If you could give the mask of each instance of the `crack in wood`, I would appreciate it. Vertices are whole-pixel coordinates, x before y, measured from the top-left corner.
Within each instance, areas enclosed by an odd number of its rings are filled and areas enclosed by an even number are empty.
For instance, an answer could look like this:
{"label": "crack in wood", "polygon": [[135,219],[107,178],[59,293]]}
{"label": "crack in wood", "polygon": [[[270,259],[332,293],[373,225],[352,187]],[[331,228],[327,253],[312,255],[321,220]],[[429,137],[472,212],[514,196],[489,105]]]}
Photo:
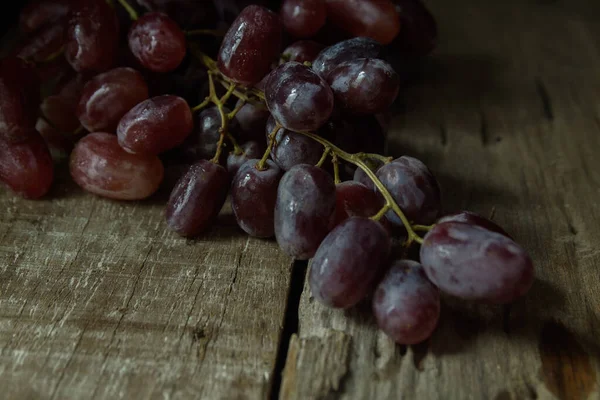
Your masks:
{"label": "crack in wood", "polygon": [[545,118],[550,121],[554,121],[554,112],[552,102],[550,98],[549,93],[545,85],[539,77],[535,82],[537,92],[542,104],[542,108],[544,113]]}

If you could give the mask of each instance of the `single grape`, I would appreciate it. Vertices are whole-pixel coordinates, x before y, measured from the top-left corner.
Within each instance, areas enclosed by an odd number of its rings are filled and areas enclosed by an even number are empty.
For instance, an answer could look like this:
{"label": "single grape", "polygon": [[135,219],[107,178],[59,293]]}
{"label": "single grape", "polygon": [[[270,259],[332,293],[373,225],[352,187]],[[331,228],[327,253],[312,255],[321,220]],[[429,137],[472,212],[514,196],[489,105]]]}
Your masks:
{"label": "single grape", "polygon": [[236,83],[246,86],[251,86],[259,82],[270,70],[271,64],[278,59],[281,50],[282,36],[282,26],[278,15],[264,7],[256,5],[251,5],[244,8],[230,27],[221,45],[218,55],[218,68],[226,76]]}
{"label": "single grape", "polygon": [[[428,225],[434,223],[441,210],[441,194],[437,181],[429,169],[420,161],[412,157],[403,156],[385,165],[377,171],[377,176],[388,190],[409,221],[416,224]],[[401,220],[391,209],[386,215],[389,221],[396,226],[402,226]]]}
{"label": "single grape", "polygon": [[372,39],[364,37],[355,37],[357,38],[348,39],[335,44],[322,50],[314,61],[312,65],[313,70],[326,79],[328,74],[332,70],[338,65],[344,62],[362,58],[377,58],[382,50],[382,45],[376,41]]}
{"label": "single grape", "polygon": [[39,31],[34,33],[27,37],[24,41],[20,43],[15,52],[18,57],[38,63],[45,63],[48,58],[58,53],[65,44],[65,26],[62,24],[54,24],[43,28]]}
{"label": "single grape", "polygon": [[401,28],[396,38],[392,43],[392,47],[397,54],[401,56],[422,57],[428,55],[436,48],[438,32],[436,21],[434,17],[421,0],[393,0],[399,15]]}
{"label": "single grape", "polygon": [[[190,138],[190,145],[199,158],[211,159],[215,155],[220,137],[220,130],[222,126],[222,120],[221,115],[217,107],[212,107],[204,110],[196,117],[196,121],[193,132]],[[236,129],[236,123],[232,121],[233,123],[229,124],[228,128],[231,132]],[[228,113],[231,111],[228,108],[224,108],[224,113]]]}
{"label": "single grape", "polygon": [[470,211],[462,211],[444,216],[436,222],[438,223],[453,222],[461,222],[469,224],[478,226],[487,230],[501,234],[511,239],[513,238],[501,227],[492,221],[480,215]]}
{"label": "single grape", "polygon": [[274,234],[274,214],[278,188],[283,172],[276,164],[268,160],[263,171],[257,168],[258,159],[251,159],[241,166],[233,181],[231,188],[231,205],[237,222],[241,229],[251,236],[263,238],[271,238]]}
{"label": "single grape", "polygon": [[19,25],[20,31],[24,33],[31,33],[51,24],[59,25],[61,21],[65,19],[70,11],[69,0],[35,0],[27,3],[27,5],[20,11]]}
{"label": "single grape", "polygon": [[[278,132],[275,137],[276,142],[271,151],[271,157],[276,164],[281,168],[286,171],[299,164],[309,164],[313,165],[317,164],[321,157],[324,150],[322,145],[310,138],[302,134],[293,132],[282,128]],[[266,127],[267,141],[270,134],[274,129],[276,125],[274,118],[270,117]]]}
{"label": "single grape", "polygon": [[358,182],[352,181],[347,181],[336,185],[336,201],[335,224],[336,226],[349,218],[354,216],[361,217],[371,217],[377,214],[384,205],[383,199],[379,196],[370,188]]}
{"label": "single grape", "polygon": [[70,172],[73,179],[78,185],[88,192],[104,197],[120,200],[139,200],[144,199],[155,193],[163,179],[164,173],[163,165],[159,158],[153,155],[144,155],[128,153],[119,146],[117,138],[114,134],[98,132],[87,135],[79,141],[71,154],[70,163]]}
{"label": "single grape", "polygon": [[325,24],[327,15],[327,9],[325,4],[325,0],[283,0],[280,12],[283,24],[288,33],[295,37],[302,38],[310,37],[317,33]]}
{"label": "single grape", "polygon": [[237,173],[241,166],[251,159],[261,159],[265,150],[265,146],[258,143],[258,142],[251,141],[243,144],[241,147],[243,151],[241,154],[236,154],[232,152],[228,155],[227,160],[226,166],[230,176],[234,177]]}
{"label": "single grape", "polygon": [[[377,190],[375,184],[361,168],[356,168],[354,175],[353,180],[362,184],[369,188],[370,190],[375,191]],[[367,164],[371,170],[376,174],[377,172],[384,164],[382,161],[372,160],[367,160]]]}
{"label": "single grape", "polygon": [[280,63],[291,61],[302,63],[308,62],[312,63],[316,59],[320,52],[324,49],[324,45],[314,41],[310,40],[300,40],[293,43],[286,48],[282,53],[285,60]]}
{"label": "single grape", "polygon": [[138,61],[146,68],[152,71],[159,72],[168,72],[177,68],[183,60],[186,54],[186,40],[185,35],[176,22],[164,13],[156,12],[152,12],[144,15],[134,22],[129,31],[128,37],[128,41],[131,51]]}
{"label": "single grape", "polygon": [[369,37],[383,44],[389,44],[396,36],[400,30],[400,19],[391,0],[326,0],[327,6],[327,16],[337,26],[355,36],[362,36]]}
{"label": "single grape", "polygon": [[267,106],[277,121],[287,129],[297,131],[315,131],[325,124],[333,112],[334,99],[333,94],[327,83],[318,75],[308,67],[300,63],[294,62],[288,62],[281,65],[272,73],[265,89],[265,94]]}
{"label": "single grape", "polygon": [[[234,119],[237,123],[238,126],[239,136],[242,141],[263,141],[267,122],[268,118],[269,120],[270,113],[266,107],[261,104],[255,104],[247,103],[240,108]],[[239,105],[241,100],[239,100],[236,106]]]}
{"label": "single grape", "polygon": [[312,257],[321,243],[332,227],[334,215],[336,198],[334,181],[330,175],[322,169],[311,165],[301,164],[293,167],[283,175],[279,186],[275,210],[275,236],[280,248],[289,255],[300,260],[306,260]]}
{"label": "single grape", "polygon": [[77,107],[77,116],[84,128],[91,132],[98,131],[114,132],[121,118],[135,106],[148,98],[148,86],[140,73],[130,68],[116,68],[98,75],[86,83]]}
{"label": "single grape", "polygon": [[28,134],[24,140],[17,142],[10,142],[0,138],[0,181],[4,183],[7,187],[15,193],[25,198],[32,199],[36,199],[45,195],[49,190],[52,184],[54,176],[54,172],[53,161],[48,149],[46,143],[39,133],[33,131]]}
{"label": "single grape", "polygon": [[361,114],[374,114],[382,112],[389,108],[395,100],[398,94],[401,80],[389,63],[379,59],[357,59],[345,62],[339,65],[330,72],[327,79],[335,96],[336,102],[349,112]]}
{"label": "single grape", "polygon": [[309,283],[312,295],[319,301],[328,307],[339,308],[348,308],[354,306],[372,292],[387,263],[391,246],[390,238],[387,232],[379,222],[360,217],[353,217],[343,222],[330,232],[322,242],[312,260],[309,277]]}
{"label": "single grape", "polygon": [[440,297],[438,289],[428,280],[422,267],[419,263],[409,260],[397,260],[392,265],[381,282],[377,286],[373,299],[373,311],[379,328],[398,344],[411,345],[422,342],[430,337],[437,325],[440,313]]}
{"label": "single grape", "polygon": [[97,73],[110,69],[116,61],[119,43],[119,25],[115,10],[104,0],[82,0],[74,2],[68,25],[65,46],[65,55],[69,63],[76,72]]}
{"label": "single grape", "polygon": [[197,236],[206,230],[218,215],[225,202],[230,183],[227,171],[221,166],[206,160],[201,160],[191,166],[187,172],[177,183],[172,192],[166,207],[166,220],[169,228],[182,236],[189,237]]}
{"label": "single grape", "polygon": [[420,250],[421,261],[430,280],[444,292],[464,299],[500,303],[509,303],[524,295],[532,285],[534,278],[534,270],[532,262],[526,251],[508,237],[481,227],[461,222],[445,222],[436,225],[425,237]]}
{"label": "single grape", "polygon": [[80,125],[76,112],[76,104],[73,104],[68,98],[58,95],[52,95],[45,98],[40,105],[40,109],[44,118],[48,121],[57,129],[66,133],[71,133],[78,129]]}
{"label": "single grape", "polygon": [[183,142],[193,129],[193,117],[190,109],[184,99],[176,96],[165,95],[151,98],[141,102],[124,115],[117,126],[117,132],[119,143],[123,148],[132,153],[159,154],[177,146]]}

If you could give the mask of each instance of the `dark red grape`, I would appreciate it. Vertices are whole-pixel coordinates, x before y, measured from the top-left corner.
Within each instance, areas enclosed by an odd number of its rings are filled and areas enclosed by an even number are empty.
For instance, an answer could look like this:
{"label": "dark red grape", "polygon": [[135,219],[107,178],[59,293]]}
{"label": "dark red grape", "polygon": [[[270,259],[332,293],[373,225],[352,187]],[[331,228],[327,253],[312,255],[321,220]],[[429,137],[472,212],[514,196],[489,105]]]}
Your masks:
{"label": "dark red grape", "polygon": [[140,73],[130,68],[117,68],[98,75],[86,83],[77,107],[77,115],[84,128],[91,132],[98,131],[114,132],[119,122],[124,115],[135,106],[148,98],[148,86]]}
{"label": "dark red grape", "polygon": [[227,171],[221,166],[206,160],[201,160],[191,166],[187,172],[177,183],[171,194],[166,207],[166,221],[169,228],[182,236],[191,237],[199,235],[207,229],[219,213],[225,202],[230,183]]}
{"label": "dark red grape", "polygon": [[[362,184],[369,188],[370,190],[375,191],[376,187],[374,183],[368,176],[361,168],[356,168],[354,175],[353,180]],[[378,169],[385,164],[380,161],[375,161],[369,160],[368,163],[369,168],[375,173],[377,173]]]}
{"label": "dark red grape", "polygon": [[5,141],[4,139],[0,139],[0,180],[11,190],[24,198],[35,199],[42,197],[48,192],[52,184],[54,176],[54,172],[53,161],[45,141],[35,130],[27,135],[25,139],[17,143]]}
{"label": "dark red grape", "polygon": [[[413,223],[426,225],[433,224],[441,211],[441,194],[437,181],[429,169],[420,161],[412,157],[403,156],[385,165],[377,171],[377,176],[388,190],[409,221]],[[397,226],[402,226],[401,220],[392,210],[385,215],[391,223]]]}
{"label": "dark red grape", "polygon": [[446,215],[438,220],[437,223],[450,222],[461,222],[469,224],[478,226],[487,230],[501,234],[511,239],[513,238],[501,227],[492,221],[480,215],[473,212],[467,211],[462,211],[452,214]]}
{"label": "dark red grape", "polygon": [[19,27],[21,32],[26,33],[31,33],[36,31],[39,29],[52,24],[59,25],[61,20],[65,19],[70,11],[69,0],[37,0],[28,2],[26,6],[21,11],[19,21]]}
{"label": "dark red grape", "polygon": [[129,31],[128,38],[129,46],[132,53],[141,64],[146,68],[152,71],[159,72],[168,72],[177,68],[183,60],[186,54],[186,40],[185,35],[176,22],[164,13],[157,12],[153,12],[144,15],[134,22]]}
{"label": "dark red grape", "polygon": [[227,170],[232,177],[236,175],[241,166],[251,159],[261,159],[265,150],[265,146],[258,143],[258,142],[251,141],[243,144],[241,147],[243,151],[241,154],[236,154],[232,152],[228,155],[226,164]]}
{"label": "dark red grape", "polygon": [[[321,157],[324,150],[322,145],[303,134],[297,133],[281,128],[278,132],[275,138],[276,142],[271,151],[271,157],[276,164],[281,168],[286,171],[299,164],[309,164],[313,165],[317,164]],[[270,117],[266,127],[267,140],[269,135],[275,127],[275,120]]]}
{"label": "dark red grape", "polygon": [[260,171],[257,167],[258,159],[251,159],[241,166],[233,181],[231,188],[231,205],[238,224],[245,232],[251,236],[263,238],[268,238],[274,236],[274,214],[278,188],[283,172],[276,164],[269,160],[266,164],[266,169]]}
{"label": "dark red grape", "polygon": [[200,26],[207,27],[210,25],[214,25],[217,18],[216,10],[214,4],[210,1],[184,0],[137,0],[137,3],[149,11],[155,11],[162,12],[168,15],[178,24],[185,28],[191,28]]}
{"label": "dark red grape", "polygon": [[423,57],[432,52],[436,48],[438,32],[437,24],[433,16],[421,0],[393,0],[399,15],[401,28],[396,38],[392,43],[392,47],[397,54],[401,56]]}
{"label": "dark red grape", "polygon": [[279,185],[275,212],[275,235],[280,248],[289,255],[297,259],[304,260],[311,258],[332,227],[334,215],[336,198],[335,191],[335,185],[331,176],[323,169],[310,165],[302,164],[293,167],[285,173]]}
{"label": "dark red grape", "polygon": [[532,285],[534,277],[534,268],[529,255],[511,239],[501,234],[473,225],[460,222],[445,222],[436,225],[425,237],[420,252],[421,261],[430,280],[444,292],[464,299],[500,303],[510,303],[526,293]]}
{"label": "dark red grape", "polygon": [[384,204],[383,199],[379,196],[370,188],[358,182],[352,181],[347,181],[336,185],[336,202],[335,225],[339,225],[340,223],[353,216],[366,217],[371,217],[375,215],[380,211]]}
{"label": "dark red grape", "polygon": [[70,17],[66,36],[65,53],[66,58],[75,71],[89,73],[98,73],[110,69],[116,61],[119,43],[119,25],[115,10],[104,0],[81,0],[73,3],[73,7]]}
{"label": "dark red grape", "polygon": [[309,277],[309,282],[312,295],[319,301],[327,306],[335,308],[348,308],[354,306],[372,292],[377,280],[381,275],[389,257],[391,245],[390,238],[387,232],[379,222],[360,217],[353,217],[343,222],[330,232],[322,242],[312,260]]}
{"label": "dark red grape", "polygon": [[76,139],[72,133],[67,133],[58,130],[52,126],[43,118],[38,118],[35,128],[45,141],[47,145],[53,160],[56,163],[60,162],[69,156],[74,146]]}
{"label": "dark red grape", "polygon": [[311,69],[300,63],[294,62],[288,62],[281,65],[272,73],[265,89],[265,94],[267,106],[277,121],[286,129],[297,131],[315,131],[327,122],[333,110],[334,100],[333,93],[325,81]]}
{"label": "dark red grape", "polygon": [[[266,107],[261,104],[258,105],[246,103],[237,113],[234,119],[237,123],[238,126],[239,136],[242,141],[263,141],[264,137],[265,128],[270,115],[270,113]],[[240,104],[238,100],[238,105]]]}
{"label": "dark red grape", "polygon": [[18,57],[38,63],[43,63],[50,57],[58,53],[65,44],[65,26],[61,24],[55,24],[46,27],[26,38],[18,47],[16,51]]}
{"label": "dark red grape", "polygon": [[372,39],[364,37],[358,37],[346,40],[335,44],[322,50],[314,61],[312,65],[313,70],[326,79],[330,71],[340,64],[344,62],[362,58],[377,58],[382,50],[381,44]]}
{"label": "dark red grape", "polygon": [[80,124],[75,111],[77,106],[70,102],[69,99],[59,95],[52,95],[45,98],[40,106],[40,109],[45,119],[51,123],[58,130],[65,133],[72,133],[79,128]]}
{"label": "dark red grape", "polygon": [[327,16],[337,26],[355,36],[362,36],[369,37],[383,44],[388,44],[395,38],[400,29],[400,19],[391,0],[326,0],[327,6]]}
{"label": "dark red grape", "polygon": [[309,62],[312,63],[316,59],[320,52],[324,49],[324,45],[314,41],[308,40],[301,40],[293,43],[286,48],[282,53],[286,61],[281,62],[294,61],[301,63]]}
{"label": "dark red grape", "polygon": [[377,286],[373,299],[373,311],[379,328],[398,344],[411,345],[419,343],[429,338],[437,326],[440,313],[440,297],[438,289],[428,280],[422,267],[419,263],[409,260],[399,260],[394,262],[381,282]]}
{"label": "dark red grape", "polygon": [[317,33],[325,24],[327,15],[327,9],[325,4],[325,0],[284,0],[280,11],[283,24],[288,33],[295,37],[302,38],[310,37]]}
{"label": "dark red grape", "polygon": [[190,108],[183,98],[165,95],[151,98],[140,103],[125,114],[118,124],[117,132],[119,143],[123,148],[132,153],[159,154],[175,147],[183,142],[193,129],[193,118]]}
{"label": "dark red grape", "polygon": [[352,113],[365,114],[375,114],[387,110],[397,97],[401,80],[389,63],[379,59],[357,59],[345,62],[339,65],[330,72],[327,79],[335,96],[336,104],[340,104],[343,108]]}
{"label": "dark red grape", "polygon": [[73,179],[79,186],[91,193],[108,198],[120,200],[139,200],[144,199],[156,192],[164,176],[164,170],[163,165],[159,158],[153,155],[144,155],[128,153],[119,146],[117,138],[114,134],[97,132],[89,134],[81,139],[76,145],[71,155],[70,162],[70,172]]}
{"label": "dark red grape", "polygon": [[282,26],[278,15],[264,7],[251,5],[243,9],[231,26],[223,40],[218,55],[218,68],[226,76],[236,83],[246,86],[251,86],[259,82],[270,70],[271,64],[278,59],[281,50],[282,36]]}
{"label": "dark red grape", "polygon": [[[196,121],[193,132],[190,138],[190,145],[199,158],[211,159],[215,155],[220,137],[220,130],[222,126],[222,119],[219,111],[217,107],[212,107],[204,110],[196,117]],[[228,129],[232,130],[236,129],[235,121],[233,124],[229,124]],[[224,108],[224,113],[229,113],[230,109]]]}

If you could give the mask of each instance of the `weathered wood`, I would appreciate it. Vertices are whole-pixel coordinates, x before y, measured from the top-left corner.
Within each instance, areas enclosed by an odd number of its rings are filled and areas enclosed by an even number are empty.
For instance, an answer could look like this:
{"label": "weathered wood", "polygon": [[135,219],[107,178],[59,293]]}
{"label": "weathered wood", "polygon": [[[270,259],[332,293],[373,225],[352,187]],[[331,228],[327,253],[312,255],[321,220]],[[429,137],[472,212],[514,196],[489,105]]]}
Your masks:
{"label": "weathered wood", "polygon": [[[441,181],[448,210],[467,208],[485,214],[490,214],[530,251],[536,265],[537,279],[530,293],[515,304],[507,315],[502,307],[474,305],[444,297],[440,325],[429,342],[408,348],[396,346],[375,328],[368,303],[347,312],[327,310],[311,297],[306,285],[299,310],[300,329],[289,350],[280,398],[391,399],[599,399],[600,355],[600,227],[600,159],[596,154],[600,146],[600,107],[599,8],[597,2],[487,2],[464,0],[449,3],[439,0],[429,2],[440,22],[440,45],[421,81],[404,95],[405,113],[394,118],[389,145],[391,153],[417,156],[429,165]],[[334,382],[327,393],[313,381]],[[349,339],[349,350],[333,338]]]}

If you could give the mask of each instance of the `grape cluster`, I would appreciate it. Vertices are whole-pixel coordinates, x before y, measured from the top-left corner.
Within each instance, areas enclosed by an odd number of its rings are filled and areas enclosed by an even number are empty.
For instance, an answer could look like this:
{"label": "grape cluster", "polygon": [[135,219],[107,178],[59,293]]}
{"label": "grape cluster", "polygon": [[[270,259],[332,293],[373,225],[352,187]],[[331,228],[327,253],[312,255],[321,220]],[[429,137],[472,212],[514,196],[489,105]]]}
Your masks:
{"label": "grape cluster", "polygon": [[[230,194],[233,213],[240,228],[250,236],[275,239],[281,249],[293,258],[310,261],[309,285],[313,296],[328,307],[345,309],[370,300],[378,327],[398,343],[411,344],[426,340],[436,328],[440,312],[440,292],[469,300],[505,304],[525,295],[535,277],[531,258],[505,231],[487,218],[468,212],[443,215],[441,190],[432,171],[420,161],[407,155],[396,158],[382,156],[385,131],[378,118],[389,110],[406,81],[393,68],[389,53],[407,60],[425,56],[434,48],[437,32],[434,19],[419,0],[284,0],[269,10],[264,3],[174,0],[128,2],[97,0],[35,0],[22,11],[19,24],[22,38],[11,55],[0,61],[0,180],[16,193],[28,198],[42,198],[52,186],[54,165],[68,156],[71,176],[81,188],[96,195],[119,200],[144,200],[161,188],[167,167],[184,165],[186,169],[172,189],[165,211],[167,227],[183,237],[197,237],[211,227]],[[418,261],[406,257],[411,246],[421,245]]]}

